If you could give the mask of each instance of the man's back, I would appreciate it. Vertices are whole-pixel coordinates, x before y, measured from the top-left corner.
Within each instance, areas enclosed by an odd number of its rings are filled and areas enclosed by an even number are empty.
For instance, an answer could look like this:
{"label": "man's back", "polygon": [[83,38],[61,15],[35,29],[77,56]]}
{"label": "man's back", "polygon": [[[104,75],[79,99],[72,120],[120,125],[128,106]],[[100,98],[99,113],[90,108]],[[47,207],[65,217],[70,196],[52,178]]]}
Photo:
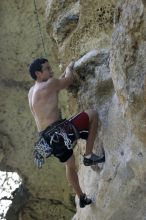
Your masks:
{"label": "man's back", "polygon": [[[49,88],[49,86],[46,86],[46,82],[42,82],[40,83],[36,83],[30,90],[28,95],[29,103],[30,108],[33,115],[35,119],[37,127],[39,132],[43,130],[49,125],[58,120],[60,116],[58,106],[58,92],[53,89]],[[50,86],[51,88],[51,85]]]}

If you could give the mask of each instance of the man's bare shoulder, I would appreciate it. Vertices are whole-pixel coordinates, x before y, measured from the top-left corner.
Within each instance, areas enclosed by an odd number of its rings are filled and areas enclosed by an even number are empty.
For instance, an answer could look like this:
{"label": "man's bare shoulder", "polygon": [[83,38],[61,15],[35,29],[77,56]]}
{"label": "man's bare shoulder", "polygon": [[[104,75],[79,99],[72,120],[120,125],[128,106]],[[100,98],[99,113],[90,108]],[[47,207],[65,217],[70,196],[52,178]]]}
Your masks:
{"label": "man's bare shoulder", "polygon": [[32,92],[38,93],[47,91],[51,92],[50,91],[54,92],[52,91],[56,90],[58,82],[59,82],[59,79],[58,79],[54,77],[53,77],[48,80],[44,82],[42,82],[36,85],[36,84],[29,89],[28,96],[29,97],[34,93]]}
{"label": "man's bare shoulder", "polygon": [[56,90],[59,80],[60,79],[58,79],[54,77],[53,77],[49,79],[45,82],[41,83],[41,88],[43,89],[52,90],[52,91]]}
{"label": "man's bare shoulder", "polygon": [[49,84],[47,85],[58,82],[60,80],[54,77],[52,77],[46,81],[46,84]]}

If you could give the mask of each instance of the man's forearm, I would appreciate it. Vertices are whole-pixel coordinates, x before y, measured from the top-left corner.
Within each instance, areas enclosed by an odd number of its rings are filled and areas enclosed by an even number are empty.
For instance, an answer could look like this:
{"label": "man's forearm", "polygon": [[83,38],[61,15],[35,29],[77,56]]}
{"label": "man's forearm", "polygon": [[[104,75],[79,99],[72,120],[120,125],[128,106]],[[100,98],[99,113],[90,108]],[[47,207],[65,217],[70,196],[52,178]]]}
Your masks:
{"label": "man's forearm", "polygon": [[74,64],[73,60],[67,67],[63,74],[58,78],[61,79],[65,79],[64,83],[65,81],[65,85],[67,82],[68,86],[72,84],[74,80],[74,76],[73,73],[74,69],[73,71]]}
{"label": "man's forearm", "polygon": [[59,78],[60,79],[64,78],[65,76],[65,71],[64,71]]}
{"label": "man's forearm", "polygon": [[74,79],[73,70],[71,70],[67,72],[66,71],[65,78],[68,78],[69,79],[71,84],[73,83]]}

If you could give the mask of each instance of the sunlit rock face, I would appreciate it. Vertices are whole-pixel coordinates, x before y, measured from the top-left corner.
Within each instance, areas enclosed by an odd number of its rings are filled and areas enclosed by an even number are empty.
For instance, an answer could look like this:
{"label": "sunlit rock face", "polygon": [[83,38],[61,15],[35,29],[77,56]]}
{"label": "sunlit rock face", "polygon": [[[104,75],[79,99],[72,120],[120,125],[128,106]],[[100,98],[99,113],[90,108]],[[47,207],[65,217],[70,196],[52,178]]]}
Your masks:
{"label": "sunlit rock face", "polygon": [[[97,138],[94,151],[98,153],[97,145],[104,146],[106,154],[106,163],[99,167],[94,167],[88,168],[83,166],[80,156],[78,161],[80,182],[83,190],[93,198],[94,203],[90,206],[84,209],[80,209],[78,205],[78,200],[76,198],[77,212],[73,219],[76,220],[102,220],[125,220],[129,219],[136,220],[140,219],[145,220],[146,212],[146,152],[145,148],[146,144],[146,81],[145,77],[146,73],[146,5],[144,0],[94,1],[62,1],[59,5],[55,1],[47,1],[47,30],[51,38],[53,38],[58,48],[58,53],[62,64],[66,64],[73,58],[78,60],[75,65],[78,79],[72,88],[73,97],[70,94],[70,108],[71,112],[78,111],[89,108],[93,108],[97,110],[99,114],[99,126]],[[79,152],[84,153],[84,143],[80,143],[81,149]],[[76,96],[76,101],[72,98]],[[72,103],[77,103],[73,107]]]}
{"label": "sunlit rock face", "polygon": [[[34,164],[33,157],[33,145],[37,138],[37,132],[36,127],[28,106],[28,100],[27,95],[29,88],[33,83],[28,73],[28,66],[33,59],[45,56],[39,32],[34,1],[26,0],[15,0],[13,1],[9,0],[0,2],[0,65],[0,118],[1,122],[0,129],[0,170],[6,171],[17,172],[22,179],[22,187],[15,192],[13,203],[7,215],[7,219],[14,220],[14,219],[29,220],[36,219],[40,220],[49,219],[65,219],[63,218],[69,219],[73,216],[75,209],[72,200],[72,192],[69,187],[65,177],[65,170],[64,166],[59,164],[58,161],[52,158],[48,161],[42,170],[38,170]],[[44,40],[45,46],[50,63],[54,63],[53,68],[57,71],[57,56],[55,53],[55,49],[46,32],[45,13],[45,1],[36,1],[41,29]],[[53,48],[53,53],[51,52]]]}
{"label": "sunlit rock face", "polygon": [[110,47],[110,41],[113,28],[113,20],[115,5],[117,1],[115,0],[108,1],[102,0],[96,1],[98,0],[88,1],[83,0],[79,1],[75,0],[71,1],[70,0],[66,1],[48,0],[47,3],[47,30],[50,36],[52,36],[56,42],[58,46],[60,57],[63,63],[68,63],[73,58],[77,59],[82,55],[92,49],[106,47]]}

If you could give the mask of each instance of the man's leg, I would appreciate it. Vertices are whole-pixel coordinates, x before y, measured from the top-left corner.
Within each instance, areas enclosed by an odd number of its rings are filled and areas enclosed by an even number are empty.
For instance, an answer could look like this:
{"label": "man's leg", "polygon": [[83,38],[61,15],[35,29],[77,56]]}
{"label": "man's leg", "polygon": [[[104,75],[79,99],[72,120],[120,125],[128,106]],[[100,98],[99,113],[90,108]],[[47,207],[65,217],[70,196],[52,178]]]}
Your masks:
{"label": "man's leg", "polygon": [[75,163],[75,159],[73,154],[67,161],[66,164],[66,175],[69,182],[70,182],[74,189],[76,194],[77,194],[79,198],[83,195],[83,193],[80,187],[77,173]]}
{"label": "man's leg", "polygon": [[89,131],[88,138],[86,142],[86,147],[85,156],[90,155],[88,154],[92,154],[92,152],[94,144],[95,139],[97,134],[98,122],[98,115],[96,111],[94,110],[87,110],[85,111],[88,115],[89,119]]}
{"label": "man's leg", "polygon": [[92,203],[92,200],[88,198],[87,197],[82,191],[79,184],[79,181],[77,173],[75,163],[75,159],[73,154],[67,161],[66,164],[66,174],[67,178],[73,187],[75,191],[75,192],[79,198],[79,202],[80,208],[84,208],[87,204],[88,205]]}
{"label": "man's leg", "polygon": [[92,152],[95,140],[97,134],[98,122],[98,113],[94,110],[87,110],[83,112],[82,112],[75,116],[70,119],[71,123],[75,126],[79,133],[79,138],[87,140],[86,141],[86,148],[84,157],[83,162],[85,166],[89,166],[94,165],[98,163],[102,163],[105,162],[105,155],[103,147],[102,150],[103,156],[98,156],[96,155]]}
{"label": "man's leg", "polygon": [[94,110],[86,110],[88,111],[84,111],[88,114],[89,120],[89,132],[88,137],[86,143],[86,149],[83,161],[84,165],[87,166],[95,165],[96,164],[105,162],[105,156],[104,149],[102,149],[102,154],[103,152],[102,156],[98,156],[96,155],[92,152],[95,140],[97,134],[98,122],[98,115],[96,111]]}

